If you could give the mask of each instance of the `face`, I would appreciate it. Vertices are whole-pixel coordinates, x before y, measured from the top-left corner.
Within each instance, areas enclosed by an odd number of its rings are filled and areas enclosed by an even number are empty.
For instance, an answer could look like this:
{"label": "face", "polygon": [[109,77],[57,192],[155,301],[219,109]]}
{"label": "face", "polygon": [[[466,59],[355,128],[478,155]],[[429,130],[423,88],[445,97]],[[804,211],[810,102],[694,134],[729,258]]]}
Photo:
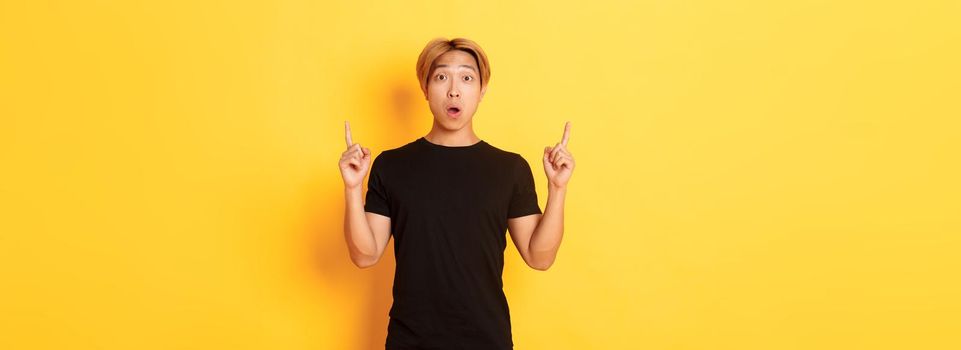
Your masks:
{"label": "face", "polygon": [[435,60],[433,71],[428,77],[427,90],[427,99],[436,124],[449,130],[458,130],[469,124],[486,90],[481,88],[479,69],[476,61],[471,54],[458,50],[453,50],[443,54]]}

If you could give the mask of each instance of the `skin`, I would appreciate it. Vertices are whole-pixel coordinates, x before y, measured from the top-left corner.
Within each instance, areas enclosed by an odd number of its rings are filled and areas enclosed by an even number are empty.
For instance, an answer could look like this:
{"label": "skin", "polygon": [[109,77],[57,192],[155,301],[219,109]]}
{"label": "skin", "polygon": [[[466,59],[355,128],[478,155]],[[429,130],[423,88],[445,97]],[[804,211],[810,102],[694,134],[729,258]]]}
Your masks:
{"label": "skin", "polygon": [[[431,143],[447,146],[469,146],[481,141],[473,131],[472,118],[486,91],[486,86],[482,88],[477,62],[471,55],[463,51],[455,50],[441,55],[435,62],[428,81],[425,97],[434,117],[432,129],[424,137]],[[561,140],[554,145],[545,147],[543,157],[544,172],[548,179],[548,200],[543,214],[533,214],[508,220],[508,229],[514,244],[527,265],[537,270],[545,271],[554,263],[563,235],[564,203],[568,184],[575,165],[573,156],[566,146],[570,138],[571,124],[567,121]],[[343,153],[339,165],[344,183],[346,204],[344,227],[345,237],[352,262],[361,269],[376,265],[386,248],[390,235],[390,217],[364,211],[364,199],[361,187],[364,178],[368,172],[371,161],[371,151],[353,142],[349,122],[345,122],[345,135],[347,148]],[[459,107],[461,111],[458,117],[449,116],[446,109],[451,106]]]}

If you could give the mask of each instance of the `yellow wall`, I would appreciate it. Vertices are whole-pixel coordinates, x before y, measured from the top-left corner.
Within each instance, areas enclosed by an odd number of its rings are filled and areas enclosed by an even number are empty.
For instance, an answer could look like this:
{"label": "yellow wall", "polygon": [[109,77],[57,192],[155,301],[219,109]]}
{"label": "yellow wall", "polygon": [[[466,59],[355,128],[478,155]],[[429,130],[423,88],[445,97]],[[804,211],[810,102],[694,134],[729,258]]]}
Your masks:
{"label": "yellow wall", "polygon": [[944,349],[960,347],[961,193],[959,164],[961,8],[956,1],[877,2],[873,1],[661,1],[572,4],[468,1],[382,4],[300,1],[245,2],[3,1],[0,9],[0,341],[1,349],[372,349],[384,345],[394,255],[367,271],[350,264],[342,236],[343,192],[337,161],[344,147],[343,120],[351,120],[354,140],[378,153],[425,135],[432,120],[413,75],[420,48],[435,36],[472,37],[489,52],[494,76],[474,122],[478,135],[495,146],[521,153],[532,163],[543,207],[547,186],[538,156],[561,138],[564,120],[573,121],[570,148],[578,162],[567,200],[565,237],[556,264],[546,273],[527,268],[509,243],[505,279],[517,349]]}

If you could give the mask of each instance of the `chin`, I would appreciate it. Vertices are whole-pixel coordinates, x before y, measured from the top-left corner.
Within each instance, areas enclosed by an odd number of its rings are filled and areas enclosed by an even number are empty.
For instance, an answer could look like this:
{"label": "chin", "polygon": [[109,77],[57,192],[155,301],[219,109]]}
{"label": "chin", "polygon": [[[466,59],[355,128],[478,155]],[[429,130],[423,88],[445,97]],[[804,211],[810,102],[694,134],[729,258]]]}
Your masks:
{"label": "chin", "polygon": [[435,117],[435,121],[442,127],[447,130],[454,131],[459,130],[465,127],[470,121],[470,119],[462,120],[448,120],[446,115],[439,119]]}
{"label": "chin", "polygon": [[467,124],[459,121],[441,120],[440,119],[439,123],[443,128],[451,131],[455,131],[461,129]]}

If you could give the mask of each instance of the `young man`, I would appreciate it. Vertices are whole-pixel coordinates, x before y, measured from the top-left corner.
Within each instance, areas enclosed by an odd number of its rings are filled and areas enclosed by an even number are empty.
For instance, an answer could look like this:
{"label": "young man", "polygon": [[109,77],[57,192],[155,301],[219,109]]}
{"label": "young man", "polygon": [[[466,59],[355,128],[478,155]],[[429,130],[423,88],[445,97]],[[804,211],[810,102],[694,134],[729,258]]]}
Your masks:
{"label": "young man", "polygon": [[[427,44],[417,60],[417,75],[434,119],[432,128],[428,134],[398,148],[384,151],[371,163],[371,151],[352,141],[349,123],[345,122],[347,149],[338,163],[345,185],[346,207],[344,229],[350,257],[358,267],[365,268],[377,263],[392,235],[395,240],[396,267],[386,349],[513,349],[508,303],[503,292],[502,276],[507,229],[524,262],[536,270],[546,270],[552,265],[562,239],[564,199],[574,166],[573,156],[566,148],[570,135],[570,122],[566,124],[561,142],[544,149],[543,163],[548,182],[548,201],[542,216],[538,203],[532,172],[526,160],[518,154],[501,150],[478,138],[472,129],[472,118],[491,78],[488,60],[481,48],[470,39],[457,38],[452,40],[436,39]],[[370,164],[371,171],[365,205],[361,186]]]}

